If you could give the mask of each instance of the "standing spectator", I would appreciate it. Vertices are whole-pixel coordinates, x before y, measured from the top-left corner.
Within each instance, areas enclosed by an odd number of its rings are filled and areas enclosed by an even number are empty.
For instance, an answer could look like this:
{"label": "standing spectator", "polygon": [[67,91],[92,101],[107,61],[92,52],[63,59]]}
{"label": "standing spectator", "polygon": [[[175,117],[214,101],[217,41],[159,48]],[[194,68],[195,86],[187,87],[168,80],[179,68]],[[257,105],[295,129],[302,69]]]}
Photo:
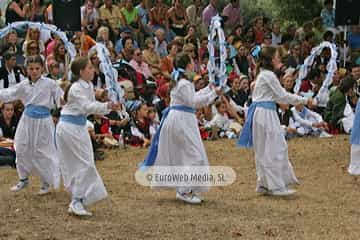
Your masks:
{"label": "standing spectator", "polygon": [[210,1],[206,8],[203,10],[202,15],[202,20],[203,24],[206,28],[207,30],[210,25],[211,21],[211,18],[217,15],[218,14],[217,5],[217,0],[210,0]]}
{"label": "standing spectator", "polygon": [[223,16],[227,16],[227,19],[225,23],[224,22],[225,30],[228,33],[230,33],[233,27],[239,24],[242,25],[243,25],[243,17],[241,11],[239,0],[231,0],[229,4],[224,8],[222,14]]}
{"label": "standing spectator", "polygon": [[320,15],[322,20],[323,26],[326,28],[334,28],[335,26],[335,10],[333,7],[333,0],[325,0],[324,3],[324,7],[322,10]]}

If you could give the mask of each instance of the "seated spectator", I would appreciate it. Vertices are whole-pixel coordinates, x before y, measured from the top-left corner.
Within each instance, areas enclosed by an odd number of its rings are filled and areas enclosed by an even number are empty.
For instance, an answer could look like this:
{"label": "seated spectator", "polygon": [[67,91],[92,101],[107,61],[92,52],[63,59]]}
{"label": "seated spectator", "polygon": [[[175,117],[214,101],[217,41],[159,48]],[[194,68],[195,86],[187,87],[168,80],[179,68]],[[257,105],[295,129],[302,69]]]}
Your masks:
{"label": "seated spectator", "polygon": [[69,70],[67,69],[69,64],[69,57],[65,48],[65,46],[63,42],[58,40],[55,46],[53,54],[51,54],[47,57],[47,61],[51,60],[55,60],[59,65],[59,73],[58,73],[61,79],[67,72]]}
{"label": "seated spectator", "polygon": [[71,40],[71,41],[73,44],[75,48],[76,52],[76,57],[83,56],[81,46],[81,37],[74,35]]}
{"label": "seated spectator", "polygon": [[150,139],[151,141],[156,132],[160,124],[157,114],[156,110],[155,110],[154,106],[149,106],[148,109],[148,118],[150,122],[149,131],[150,135]]}
{"label": "seated spectator", "polygon": [[80,48],[81,46],[79,53],[83,54],[82,55],[82,56],[86,56],[87,55],[89,50],[94,46],[95,46],[96,42],[95,40],[88,35],[83,32],[75,32],[75,35],[73,35],[77,38],[80,38]]}
{"label": "seated spectator", "polygon": [[189,55],[191,59],[193,64],[195,74],[200,72],[200,65],[197,54],[196,47],[191,43],[186,43],[183,48],[183,52],[188,54]]}
{"label": "seated spectator", "polygon": [[94,67],[95,71],[94,73],[94,77],[92,81],[93,85],[94,85],[94,89],[98,89],[105,88],[106,86],[105,76],[103,72],[101,72],[100,67],[100,61],[97,55],[96,49],[92,49],[91,51],[90,49],[88,56],[91,62]]}
{"label": "seated spectator", "polygon": [[3,88],[8,88],[16,84],[25,79],[22,73],[22,72],[21,68],[16,66],[16,56],[14,52],[8,51],[3,55],[4,60],[4,64],[0,69],[0,89]]}
{"label": "seated spectator", "polygon": [[96,40],[99,43],[101,43],[105,45],[108,50],[109,50],[115,47],[112,41],[110,40],[109,35],[109,28],[104,26],[101,26],[98,30]]}
{"label": "seated spectator", "polygon": [[7,103],[3,103],[1,107],[0,124],[0,137],[12,139],[14,139],[17,126],[18,122],[19,119],[15,116],[14,108],[14,104],[11,102]]}
{"label": "seated spectator", "polygon": [[86,125],[91,139],[94,155],[94,157],[95,161],[99,161],[104,160],[104,152],[100,150],[101,147],[102,137],[96,134],[94,124],[89,120],[88,119]]}
{"label": "seated spectator", "polygon": [[176,36],[180,36],[185,37],[186,33],[187,26],[189,22],[186,13],[185,9],[182,4],[182,0],[175,0],[173,1],[173,5],[168,11],[168,20],[170,29],[174,32]]}
{"label": "seated spectator", "polygon": [[131,122],[131,132],[132,136],[130,140],[130,144],[134,146],[138,146],[147,147],[151,144],[150,137],[151,139],[150,132],[150,121],[148,118],[148,108],[146,104],[145,103],[141,103],[135,110],[133,118]]}
{"label": "seated spectator", "polygon": [[227,106],[227,104],[222,100],[218,101],[215,105],[216,106],[217,112],[213,118],[208,124],[209,127],[216,127],[219,129],[218,136],[222,138],[226,137],[227,138],[231,139],[235,139],[239,133],[230,128],[230,126],[232,122],[229,117],[227,111],[228,111]]}
{"label": "seated spectator", "polygon": [[149,67],[148,64],[143,61],[143,58],[141,49],[138,48],[134,50],[133,57],[131,61],[129,63],[135,70],[143,75],[147,79],[151,77],[152,77],[152,75]]}
{"label": "seated spectator", "polygon": [[24,60],[23,53],[21,45],[21,41],[18,37],[17,33],[15,30],[11,30],[6,36],[6,37],[0,40],[1,41],[0,54],[3,55],[4,55],[5,52],[8,51],[14,52],[16,56],[17,62],[19,65],[23,65],[24,64]]}
{"label": "seated spectator", "polygon": [[30,21],[37,22],[44,22],[45,20],[45,18],[44,13],[46,9],[46,5],[45,5],[43,0],[33,0],[31,6],[31,13],[29,19]]}
{"label": "seated spectator", "polygon": [[249,71],[250,63],[248,57],[248,51],[245,46],[240,46],[238,50],[237,54],[235,57],[235,62],[239,71],[240,72],[236,74],[243,74],[247,76],[249,75]]}
{"label": "seated spectator", "polygon": [[299,43],[297,42],[292,42],[290,45],[290,55],[287,60],[286,65],[288,67],[297,68],[298,66],[298,65],[302,64],[303,60],[301,57],[301,47]]}
{"label": "seated spectator", "polygon": [[167,41],[166,43],[165,36],[165,31],[161,28],[155,31],[155,38],[154,36],[155,44],[155,52],[157,52],[162,59],[168,55]]}
{"label": "seated spectator", "polygon": [[151,72],[151,74],[155,77],[159,74],[161,74],[161,67],[160,62],[161,64],[161,59],[158,53],[155,52],[155,40],[152,38],[147,38],[145,41],[145,48],[142,53],[143,55],[143,60],[149,65]]}
{"label": "seated spectator", "polygon": [[130,37],[124,37],[126,38],[122,39],[122,43],[124,47],[121,51],[119,55],[120,55],[122,59],[128,62],[130,62],[133,57],[134,50],[133,39]]}
{"label": "seated spectator", "polygon": [[50,61],[47,61],[47,65],[48,73],[47,77],[52,79],[55,80],[61,79],[60,70],[60,66],[58,62],[57,63],[55,59],[51,59]]}
{"label": "seated spectator", "polygon": [[324,120],[330,124],[330,128],[336,132],[336,128],[338,132],[342,127],[342,120],[344,120],[344,112],[348,101],[347,98],[352,95],[354,94],[354,89],[355,81],[352,77],[348,76],[342,80],[340,86],[336,89],[334,93],[331,94],[324,113]]}
{"label": "seated spectator", "polygon": [[[131,30],[129,28],[125,27],[121,29],[120,30],[120,38],[116,41],[115,46],[115,50],[117,54],[120,54],[124,47],[123,43],[123,39],[128,38],[132,38]],[[138,48],[139,46],[137,42],[133,38],[133,46],[134,48]]]}
{"label": "seated spectator", "polygon": [[39,48],[39,54],[43,55],[44,53],[45,55],[45,47],[44,43],[40,38],[40,30],[36,28],[29,28],[27,31],[26,37],[24,42],[23,45],[23,52],[27,52],[24,50],[28,49],[28,44],[33,41],[36,43]]}
{"label": "seated spectator", "polygon": [[80,8],[81,16],[81,22],[82,30],[87,34],[93,38],[95,38],[98,30],[99,25],[98,23],[99,15],[96,8],[95,7],[95,1],[93,0],[86,0],[84,5]]}
{"label": "seated spectator", "polygon": [[239,76],[236,76],[233,80],[231,85],[231,89],[225,94],[231,98],[231,100],[241,109],[236,109],[241,112],[242,112],[243,108],[247,102],[249,97],[249,81],[247,76],[243,75]]}
{"label": "seated spectator", "polygon": [[102,5],[99,9],[99,13],[102,24],[100,25],[105,25],[109,27],[110,27],[112,33],[111,35],[111,39],[117,39],[119,32],[120,27],[123,27],[124,20],[122,15],[118,6],[114,5],[112,0],[104,0],[104,5]]}
{"label": "seated spectator", "polygon": [[122,131],[124,135],[122,136],[124,139],[125,143],[127,143],[131,136],[130,121],[130,117],[126,110],[125,106],[123,104],[121,110],[117,111],[112,111],[107,115],[106,116],[111,121],[109,121],[113,137],[119,140],[119,138]]}
{"label": "seated spectator", "polygon": [[167,49],[169,53],[165,58],[163,58],[161,63],[162,69],[162,73],[166,79],[170,80],[171,78],[171,74],[173,70],[173,60],[178,52],[179,52],[179,46],[177,42],[173,41],[167,47]]}
{"label": "seated spectator", "polygon": [[37,41],[33,40],[29,40],[27,46],[24,52],[24,57],[27,58],[28,56],[41,55],[43,57],[43,61],[44,59],[44,58],[42,54],[41,54],[40,47]]}
{"label": "seated spectator", "polygon": [[7,6],[5,13],[5,17],[6,23],[7,24],[19,21],[24,21],[29,17],[31,12],[30,5],[26,1],[18,0],[12,0]]}
{"label": "seated spectator", "polygon": [[169,106],[170,102],[170,87],[169,83],[166,83],[162,85],[157,89],[157,94],[159,97],[160,98],[158,102],[155,103],[155,109],[156,109],[159,120],[161,120],[162,116],[162,112]]}
{"label": "seated spectator", "polygon": [[140,43],[141,46],[143,46],[144,40],[144,35],[141,31],[141,25],[140,18],[138,13],[138,9],[133,6],[133,1],[131,0],[126,0],[125,2],[125,6],[120,10],[123,17],[124,22],[124,26],[130,29],[131,30],[133,39]]}
{"label": "seated spectator", "polygon": [[16,158],[15,151],[13,145],[13,141],[15,134],[18,122],[18,118],[14,115],[14,104],[10,102],[11,103],[3,103],[1,107],[0,124],[0,166],[8,165],[15,168],[16,164],[15,163],[15,156]]}
{"label": "seated spectator", "polygon": [[167,7],[163,2],[162,0],[156,0],[155,6],[150,10],[150,25],[153,29],[154,32],[159,29],[166,29],[168,30],[167,11],[168,11]]}

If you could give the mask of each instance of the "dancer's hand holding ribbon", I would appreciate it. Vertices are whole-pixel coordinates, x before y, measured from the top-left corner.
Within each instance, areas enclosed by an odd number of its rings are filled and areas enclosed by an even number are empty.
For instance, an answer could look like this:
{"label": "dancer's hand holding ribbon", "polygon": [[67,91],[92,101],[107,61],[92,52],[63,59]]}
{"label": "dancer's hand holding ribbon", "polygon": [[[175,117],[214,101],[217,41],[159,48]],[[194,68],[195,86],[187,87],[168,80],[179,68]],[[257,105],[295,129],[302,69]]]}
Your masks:
{"label": "dancer's hand holding ribbon", "polygon": [[316,100],[312,98],[308,98],[307,100],[307,104],[306,104],[310,109],[314,108],[317,104]]}

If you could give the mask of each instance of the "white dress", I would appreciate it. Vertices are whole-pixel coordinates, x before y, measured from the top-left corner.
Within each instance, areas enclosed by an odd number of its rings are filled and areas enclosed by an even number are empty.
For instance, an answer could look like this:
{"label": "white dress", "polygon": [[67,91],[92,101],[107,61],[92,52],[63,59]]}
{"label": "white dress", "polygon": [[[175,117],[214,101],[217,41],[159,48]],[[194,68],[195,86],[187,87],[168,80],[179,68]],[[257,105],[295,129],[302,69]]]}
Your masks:
{"label": "white dress", "polygon": [[[257,107],[255,110],[253,120],[253,140],[255,155],[257,178],[257,186],[266,188],[269,190],[277,190],[286,188],[288,184],[299,183],[294,173],[293,168],[288,158],[288,147],[280,123],[279,118],[276,111]],[[277,103],[290,104],[295,105],[301,103],[306,104],[306,99],[305,98],[289,93],[281,86],[279,80],[273,72],[266,70],[262,70],[257,77],[255,87],[252,96],[252,100],[257,102],[266,101],[272,101]]]}
{"label": "white dress", "polygon": [[[176,110],[171,110],[164,122],[160,134],[158,149],[158,153],[154,165],[155,166],[208,166],[208,160],[203,143],[201,139],[200,132],[198,126],[198,122],[195,114]],[[171,99],[170,106],[178,105],[182,105],[196,109],[208,105],[213,102],[216,97],[216,93],[208,87],[196,92],[193,83],[185,79],[180,79],[176,86],[171,91]],[[201,186],[189,186],[185,187],[177,187],[179,192],[188,192],[191,190],[194,192],[201,192],[208,191],[209,187]]]}
{"label": "white dress", "polygon": [[[51,117],[39,119],[32,118],[23,113],[18,125],[14,139],[16,152],[17,171],[20,179],[27,178],[32,172],[40,176],[41,180],[49,184],[53,185],[54,188],[58,188],[60,184],[60,175],[58,159],[55,153],[54,134],[54,124]],[[31,104],[46,107],[49,109],[55,108],[55,104],[60,105],[60,99],[63,94],[63,92],[53,79],[42,77],[33,84],[27,79],[10,88],[0,90],[0,101],[7,102],[17,100],[21,100],[25,107]]]}
{"label": "white dress", "polygon": [[[88,205],[103,199],[107,197],[107,193],[102,180],[96,169],[92,145],[86,124],[83,126],[59,120],[56,130],[56,139],[57,151],[60,163],[61,171],[66,189],[71,193],[73,198],[82,199],[84,204]],[[107,103],[96,102],[94,93],[93,84],[82,80],[77,80],[71,87],[68,93],[68,101],[61,111],[61,115],[82,115],[86,116],[90,114],[109,114]]]}
{"label": "white dress", "polygon": [[[358,100],[356,111],[356,115],[355,115],[352,129],[351,138],[351,155],[350,164],[348,170],[349,174],[354,175],[360,175],[360,144],[359,140],[360,136],[360,130],[359,132],[360,126],[360,99]],[[352,142],[352,140],[356,141],[356,143]]]}

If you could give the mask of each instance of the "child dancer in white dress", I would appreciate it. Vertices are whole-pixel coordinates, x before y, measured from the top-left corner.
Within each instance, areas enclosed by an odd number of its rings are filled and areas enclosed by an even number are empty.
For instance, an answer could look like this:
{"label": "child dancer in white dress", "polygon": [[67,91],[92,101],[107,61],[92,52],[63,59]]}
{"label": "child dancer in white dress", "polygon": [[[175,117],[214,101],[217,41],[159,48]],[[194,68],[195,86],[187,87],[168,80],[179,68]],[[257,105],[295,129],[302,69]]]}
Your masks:
{"label": "child dancer in white dress", "polygon": [[351,159],[348,171],[351,175],[360,175],[360,98],[357,104],[355,115],[353,126],[351,132]]}
{"label": "child dancer in white dress", "polygon": [[[208,161],[204,147],[201,138],[195,113],[195,109],[208,105],[214,101],[217,96],[221,92],[220,89],[216,89],[209,86],[195,93],[194,84],[185,77],[193,70],[193,66],[191,60],[187,54],[178,54],[174,61],[174,66],[173,79],[176,83],[175,87],[170,91],[171,98],[170,107],[165,110],[159,127],[153,139],[148,155],[141,167],[141,170],[151,166],[181,166],[186,167],[190,166],[207,167]],[[208,191],[208,186],[176,186],[176,198],[188,203],[197,204],[201,203],[201,199],[196,193]]]}
{"label": "child dancer in white dress", "polygon": [[90,137],[86,125],[87,115],[92,114],[107,114],[112,110],[118,110],[119,105],[108,102],[107,103],[96,102],[92,81],[94,74],[94,68],[88,58],[81,57],[74,60],[71,66],[71,70],[76,81],[68,88],[64,95],[64,99],[66,103],[62,109],[60,119],[56,129],[56,143],[59,160],[64,183],[67,190],[71,192],[72,198],[68,211],[73,214],[80,216],[91,216],[92,214],[85,209],[83,205],[88,205],[103,199],[108,195],[101,178],[98,173],[94,161],[94,157]]}
{"label": "child dancer in white dress", "polygon": [[299,183],[293,171],[293,168],[288,158],[288,149],[276,110],[276,103],[287,104],[312,103],[312,99],[308,100],[300,96],[288,93],[281,85],[273,70],[281,64],[278,51],[273,47],[264,47],[261,51],[258,66],[260,71],[257,76],[254,89],[252,95],[253,102],[249,108],[245,123],[238,142],[241,147],[254,147],[257,176],[257,192],[281,196],[293,194],[296,191],[288,189],[288,185],[294,183]]}
{"label": "child dancer in white dress", "polygon": [[11,191],[20,191],[29,184],[28,176],[33,172],[40,177],[42,184],[39,193],[41,195],[48,193],[50,185],[57,189],[60,184],[60,174],[58,160],[55,153],[54,134],[54,125],[50,113],[50,109],[54,108],[56,103],[60,107],[60,102],[63,92],[53,79],[46,78],[41,76],[44,66],[43,61],[41,56],[29,56],[26,61],[26,66],[29,78],[10,88],[0,90],[0,101],[7,102],[20,99],[24,105],[25,109],[17,128],[14,141],[15,141],[17,169],[18,175],[20,180],[18,184],[12,187]]}

